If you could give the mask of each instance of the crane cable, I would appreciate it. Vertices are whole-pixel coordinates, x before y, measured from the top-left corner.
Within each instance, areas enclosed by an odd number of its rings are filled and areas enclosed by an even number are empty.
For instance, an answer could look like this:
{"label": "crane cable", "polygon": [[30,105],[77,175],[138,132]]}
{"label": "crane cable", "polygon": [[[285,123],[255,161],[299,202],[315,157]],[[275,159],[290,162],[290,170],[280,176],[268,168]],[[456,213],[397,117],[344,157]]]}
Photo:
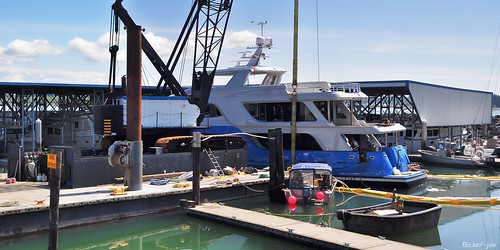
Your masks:
{"label": "crane cable", "polygon": [[115,87],[115,83],[117,63],[117,53],[119,49],[120,32],[119,25],[118,17],[115,13],[113,9],[111,11],[111,15],[108,46],[109,46],[109,51],[111,55],[110,62],[110,69],[109,74],[108,87],[110,90],[110,98],[114,103]]}

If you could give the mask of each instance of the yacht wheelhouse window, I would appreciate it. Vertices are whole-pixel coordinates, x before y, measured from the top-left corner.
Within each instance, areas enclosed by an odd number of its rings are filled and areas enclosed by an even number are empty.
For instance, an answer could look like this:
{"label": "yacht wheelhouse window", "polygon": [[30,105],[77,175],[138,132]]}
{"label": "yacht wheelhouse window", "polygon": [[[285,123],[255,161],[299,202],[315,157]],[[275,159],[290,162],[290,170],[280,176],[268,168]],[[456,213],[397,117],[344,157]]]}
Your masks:
{"label": "yacht wheelhouse window", "polygon": [[276,85],[278,84],[280,79],[279,75],[266,75],[263,81],[262,80],[262,85]]}
{"label": "yacht wheelhouse window", "polygon": [[[322,151],[322,149],[314,137],[308,134],[296,134],[296,150],[311,151]],[[291,134],[287,133],[283,135],[283,149],[286,150],[291,150]],[[261,146],[265,149],[268,149],[268,140],[263,138],[256,138],[260,145]],[[264,137],[267,137],[267,134],[257,134]]]}
{"label": "yacht wheelhouse window", "polygon": [[206,114],[209,114],[209,117],[217,117],[222,116],[221,112],[220,111],[216,105],[210,103],[207,105]]}
{"label": "yacht wheelhouse window", "polygon": [[346,119],[347,118],[345,114],[343,113],[341,108],[333,101],[316,101],[314,103],[318,109],[329,122],[333,121],[333,117],[334,118]]}
{"label": "yacht wheelhouse window", "polygon": [[313,103],[315,104],[315,105],[324,117],[329,121],[331,121],[331,116],[329,116],[328,111],[329,110],[327,104],[329,102],[325,101],[317,101]]}
{"label": "yacht wheelhouse window", "polygon": [[[251,116],[260,121],[271,122],[284,122],[291,121],[292,106],[290,102],[282,102],[278,103],[248,103],[244,104],[245,108],[247,109]],[[317,120],[305,104],[299,102],[297,105],[297,121],[315,121]]]}
{"label": "yacht wheelhouse window", "polygon": [[345,114],[344,114],[339,106],[337,106],[336,109],[336,118],[346,119],[347,118]]}

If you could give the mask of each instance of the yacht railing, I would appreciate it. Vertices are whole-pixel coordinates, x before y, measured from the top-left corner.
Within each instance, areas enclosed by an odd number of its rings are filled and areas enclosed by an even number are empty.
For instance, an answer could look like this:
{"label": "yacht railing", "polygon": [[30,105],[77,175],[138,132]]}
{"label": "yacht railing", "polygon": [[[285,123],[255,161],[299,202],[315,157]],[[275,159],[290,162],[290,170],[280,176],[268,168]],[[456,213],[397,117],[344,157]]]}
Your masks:
{"label": "yacht railing", "polygon": [[331,83],[331,91],[335,92],[339,91],[349,93],[357,93],[361,92],[360,89],[360,84],[358,83]]}

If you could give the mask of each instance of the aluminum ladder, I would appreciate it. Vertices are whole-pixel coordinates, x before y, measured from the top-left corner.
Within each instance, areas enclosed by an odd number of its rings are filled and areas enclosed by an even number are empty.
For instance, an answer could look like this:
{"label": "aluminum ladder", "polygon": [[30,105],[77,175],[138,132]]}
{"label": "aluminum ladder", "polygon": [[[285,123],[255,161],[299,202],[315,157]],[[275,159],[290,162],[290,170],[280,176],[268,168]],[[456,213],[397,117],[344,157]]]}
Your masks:
{"label": "aluminum ladder", "polygon": [[215,156],[213,151],[209,148],[206,148],[202,150],[206,153],[210,160],[212,164],[215,168],[216,169],[219,176],[223,176],[225,175],[223,170],[217,160],[220,157]]}

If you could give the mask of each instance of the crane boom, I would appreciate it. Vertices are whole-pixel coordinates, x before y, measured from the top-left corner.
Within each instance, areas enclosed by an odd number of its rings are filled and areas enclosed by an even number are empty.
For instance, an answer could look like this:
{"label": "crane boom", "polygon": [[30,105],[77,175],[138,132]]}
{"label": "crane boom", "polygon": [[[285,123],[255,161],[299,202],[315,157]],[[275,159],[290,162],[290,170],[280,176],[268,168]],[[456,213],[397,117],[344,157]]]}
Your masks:
{"label": "crane boom", "polygon": [[[190,103],[197,105],[200,109],[200,115],[197,120],[198,126],[203,119],[211,90],[225,34],[233,0],[195,0],[173,50],[166,65],[153,48],[144,35],[142,35],[142,49],[160,75],[160,79],[156,89],[157,94],[164,94],[167,86],[168,86],[172,94],[179,96],[188,96],[173,74],[173,72],[188,41],[194,27],[196,27],[194,56],[192,76],[192,84],[191,95],[189,98]],[[136,25],[121,3],[124,0],[116,0],[112,7],[116,16],[123,22],[126,27]]]}
{"label": "crane boom", "polygon": [[[172,73],[166,66],[160,57],[153,48],[149,42],[142,33],[142,49],[163,79],[168,79],[167,83],[169,86],[173,94],[179,96],[187,96],[185,92]],[[133,26],[137,25],[135,23],[124,8],[121,3],[124,0],[118,0],[112,5],[115,15],[124,23],[125,27]]]}

